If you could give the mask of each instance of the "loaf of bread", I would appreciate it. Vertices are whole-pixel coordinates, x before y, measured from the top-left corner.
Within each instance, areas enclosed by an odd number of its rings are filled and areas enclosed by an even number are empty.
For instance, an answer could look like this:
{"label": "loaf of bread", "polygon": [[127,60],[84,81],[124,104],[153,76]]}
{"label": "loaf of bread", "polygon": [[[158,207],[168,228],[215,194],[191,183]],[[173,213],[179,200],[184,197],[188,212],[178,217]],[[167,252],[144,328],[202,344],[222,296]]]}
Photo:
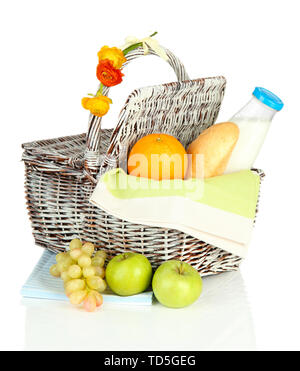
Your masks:
{"label": "loaf of bread", "polygon": [[[191,143],[188,149],[189,159],[189,165],[187,173],[187,178],[207,178],[222,175],[225,170],[233,150],[239,138],[239,129],[237,125],[231,122],[225,122],[223,123],[215,124],[201,133],[197,139]],[[196,156],[201,155],[203,156]]]}

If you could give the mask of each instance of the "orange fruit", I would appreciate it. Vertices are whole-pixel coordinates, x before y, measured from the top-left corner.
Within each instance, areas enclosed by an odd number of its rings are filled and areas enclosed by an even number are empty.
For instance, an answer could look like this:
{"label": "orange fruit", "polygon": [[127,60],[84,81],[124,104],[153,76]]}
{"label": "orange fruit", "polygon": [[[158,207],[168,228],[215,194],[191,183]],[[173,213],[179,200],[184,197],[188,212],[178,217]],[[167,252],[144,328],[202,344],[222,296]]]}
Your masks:
{"label": "orange fruit", "polygon": [[130,175],[158,180],[167,179],[184,179],[186,172],[188,163],[185,149],[181,143],[173,136],[165,134],[150,134],[140,139],[133,147],[128,158],[128,172]]}

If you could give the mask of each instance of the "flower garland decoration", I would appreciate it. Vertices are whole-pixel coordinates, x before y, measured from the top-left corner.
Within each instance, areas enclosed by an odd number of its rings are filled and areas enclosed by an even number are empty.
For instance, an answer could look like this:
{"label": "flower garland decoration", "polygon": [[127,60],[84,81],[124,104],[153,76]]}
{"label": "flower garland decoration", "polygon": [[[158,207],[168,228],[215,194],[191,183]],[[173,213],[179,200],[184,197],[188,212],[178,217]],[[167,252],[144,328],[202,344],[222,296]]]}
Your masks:
{"label": "flower garland decoration", "polygon": [[122,72],[122,67],[127,60],[125,56],[131,51],[140,47],[143,47],[145,55],[149,53],[149,48],[155,51],[157,55],[168,61],[168,57],[165,51],[156,40],[151,38],[157,34],[157,31],[148,37],[141,39],[133,37],[127,37],[125,41],[125,45],[120,49],[116,47],[103,46],[98,53],[98,63],[96,73],[97,78],[100,82],[100,86],[96,94],[97,95],[87,94],[91,97],[84,97],[81,102],[83,107],[88,110],[94,115],[100,117],[104,116],[109,110],[112,100],[108,97],[102,94],[104,86],[109,87],[115,86],[121,83],[124,75]]}

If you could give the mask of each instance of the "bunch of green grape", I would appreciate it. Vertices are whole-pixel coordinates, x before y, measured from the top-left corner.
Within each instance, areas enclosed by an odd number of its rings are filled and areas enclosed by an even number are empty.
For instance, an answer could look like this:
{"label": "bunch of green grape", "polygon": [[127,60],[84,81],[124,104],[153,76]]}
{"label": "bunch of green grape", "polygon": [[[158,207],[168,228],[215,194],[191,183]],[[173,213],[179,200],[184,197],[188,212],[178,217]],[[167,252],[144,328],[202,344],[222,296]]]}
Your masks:
{"label": "bunch of green grape", "polygon": [[96,308],[101,306],[103,302],[103,298],[101,294],[106,289],[107,285],[104,279],[105,275],[105,270],[104,266],[107,255],[104,251],[99,251],[95,252],[95,245],[89,242],[83,244],[79,239],[73,239],[70,243],[68,252],[60,253],[56,256],[57,264],[51,266],[50,271],[51,275],[55,277],[60,277],[64,282],[65,292],[72,305],[79,305],[83,303],[85,310],[92,313]]}

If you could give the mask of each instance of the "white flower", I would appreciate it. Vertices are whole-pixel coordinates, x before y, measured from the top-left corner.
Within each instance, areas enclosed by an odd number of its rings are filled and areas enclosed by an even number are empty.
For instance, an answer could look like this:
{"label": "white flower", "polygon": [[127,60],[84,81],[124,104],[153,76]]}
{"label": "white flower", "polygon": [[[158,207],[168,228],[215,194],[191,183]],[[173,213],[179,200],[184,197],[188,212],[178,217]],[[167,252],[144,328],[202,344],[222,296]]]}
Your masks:
{"label": "white flower", "polygon": [[156,40],[151,37],[147,37],[140,39],[137,38],[132,36],[130,36],[125,39],[125,43],[122,47],[123,50],[133,45],[138,43],[142,43],[142,46],[144,50],[144,54],[147,55],[149,52],[149,48],[150,48],[159,56],[165,60],[168,61],[168,57],[163,47],[160,46],[157,40]]}

